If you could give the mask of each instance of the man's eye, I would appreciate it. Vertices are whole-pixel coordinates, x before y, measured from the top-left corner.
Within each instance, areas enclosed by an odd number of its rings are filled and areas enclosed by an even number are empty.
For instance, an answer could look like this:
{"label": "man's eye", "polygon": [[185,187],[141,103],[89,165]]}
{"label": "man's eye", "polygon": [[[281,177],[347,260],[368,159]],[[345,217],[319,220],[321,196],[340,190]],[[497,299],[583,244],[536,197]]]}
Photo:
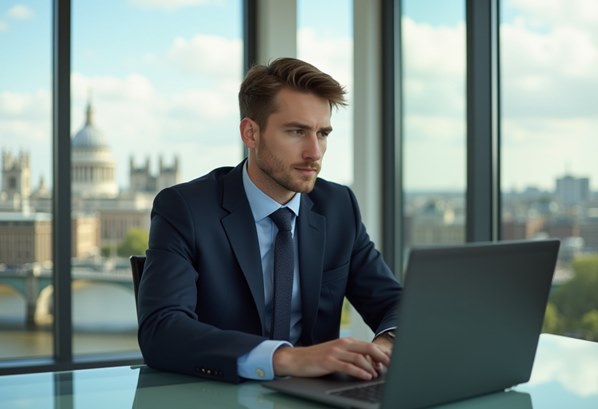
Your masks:
{"label": "man's eye", "polygon": [[288,131],[290,134],[297,135],[302,135],[304,134],[304,130],[300,129],[292,129]]}

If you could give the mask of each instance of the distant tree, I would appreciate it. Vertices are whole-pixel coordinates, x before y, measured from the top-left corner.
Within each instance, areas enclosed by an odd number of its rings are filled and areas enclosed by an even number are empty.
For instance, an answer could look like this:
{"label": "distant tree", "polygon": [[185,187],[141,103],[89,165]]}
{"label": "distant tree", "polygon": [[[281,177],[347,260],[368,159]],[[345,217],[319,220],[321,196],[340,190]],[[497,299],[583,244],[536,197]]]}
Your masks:
{"label": "distant tree", "polygon": [[582,332],[585,338],[592,341],[598,341],[598,310],[593,310],[583,315],[581,322],[581,326]]}
{"label": "distant tree", "polygon": [[100,250],[100,255],[105,258],[110,256],[111,250],[109,246],[102,246]]}
{"label": "distant tree", "polygon": [[549,302],[547,306],[545,314],[543,327],[542,331],[546,333],[558,334],[561,333],[561,326],[559,314],[557,309],[554,304]]}
{"label": "distant tree", "polygon": [[149,232],[145,230],[141,229],[133,228],[128,231],[123,241],[118,245],[117,250],[117,255],[121,257],[128,257],[132,255],[140,255],[144,254],[148,246],[149,236]]}
{"label": "distant tree", "polygon": [[598,339],[598,255],[580,256],[573,260],[572,267],[574,272],[574,276],[555,291],[551,299],[557,311],[559,332],[566,334],[589,338]]}

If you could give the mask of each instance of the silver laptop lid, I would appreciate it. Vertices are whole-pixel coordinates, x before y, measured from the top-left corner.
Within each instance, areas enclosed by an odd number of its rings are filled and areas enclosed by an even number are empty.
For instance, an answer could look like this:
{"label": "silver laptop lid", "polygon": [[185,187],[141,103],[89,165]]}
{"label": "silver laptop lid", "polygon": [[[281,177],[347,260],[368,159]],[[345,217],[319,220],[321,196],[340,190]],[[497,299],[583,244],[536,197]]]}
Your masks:
{"label": "silver laptop lid", "polygon": [[559,248],[558,240],[496,242],[444,247],[413,248],[410,252],[401,303],[397,335],[383,400],[383,408],[420,407],[502,390],[529,380],[540,333]]}

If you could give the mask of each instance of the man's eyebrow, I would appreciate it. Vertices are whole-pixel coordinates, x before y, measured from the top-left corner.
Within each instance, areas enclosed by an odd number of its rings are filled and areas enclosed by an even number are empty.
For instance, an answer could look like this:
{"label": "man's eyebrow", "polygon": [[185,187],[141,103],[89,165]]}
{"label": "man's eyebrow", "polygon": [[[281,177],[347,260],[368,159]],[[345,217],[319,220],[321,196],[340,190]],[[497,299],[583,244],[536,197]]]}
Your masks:
{"label": "man's eyebrow", "polygon": [[[306,130],[313,129],[308,125],[304,123],[293,121],[284,124],[285,127],[294,128],[304,129]],[[332,126],[328,126],[317,129],[320,132],[326,132],[330,133],[333,129]]]}

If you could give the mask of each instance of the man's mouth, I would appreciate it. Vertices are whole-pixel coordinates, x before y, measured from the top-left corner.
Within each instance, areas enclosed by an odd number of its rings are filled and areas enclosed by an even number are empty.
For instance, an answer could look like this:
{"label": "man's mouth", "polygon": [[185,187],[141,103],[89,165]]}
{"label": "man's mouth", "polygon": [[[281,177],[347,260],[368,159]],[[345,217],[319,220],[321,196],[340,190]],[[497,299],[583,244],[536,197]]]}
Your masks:
{"label": "man's mouth", "polygon": [[320,167],[318,164],[313,164],[311,165],[305,165],[295,166],[295,169],[301,173],[305,175],[307,175],[311,176],[319,173]]}

